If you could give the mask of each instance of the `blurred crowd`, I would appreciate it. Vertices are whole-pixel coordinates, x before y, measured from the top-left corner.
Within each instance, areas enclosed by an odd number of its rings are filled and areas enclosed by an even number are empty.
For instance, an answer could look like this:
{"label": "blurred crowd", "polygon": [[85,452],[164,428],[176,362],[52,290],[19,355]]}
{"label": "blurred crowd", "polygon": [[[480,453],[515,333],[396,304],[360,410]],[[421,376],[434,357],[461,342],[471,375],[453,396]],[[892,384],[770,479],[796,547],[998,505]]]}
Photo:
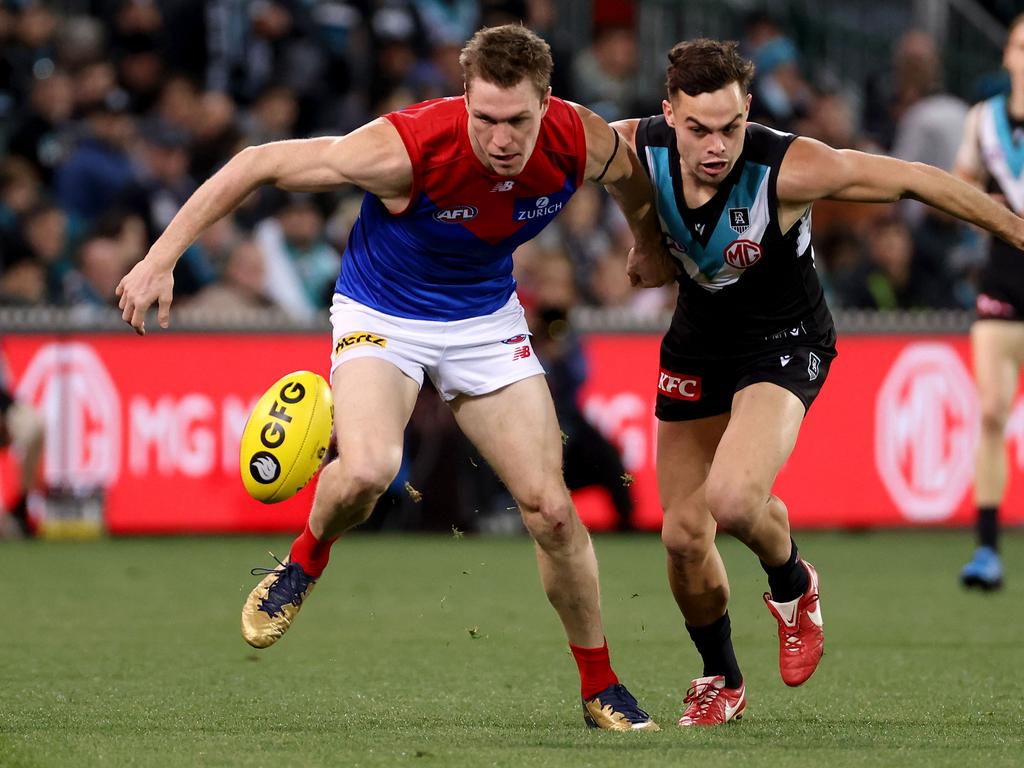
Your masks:
{"label": "blurred crowd", "polygon": [[[662,72],[638,73],[637,8],[624,0],[593,0],[589,40],[568,39],[555,0],[96,0],[74,4],[76,14],[42,0],[0,1],[0,305],[61,305],[85,311],[112,306],[116,284],[196,188],[242,147],[277,139],[343,133],[378,115],[424,99],[462,92],[458,50],[479,26],[521,20],[547,38],[555,52],[555,94],[586,104],[609,119],[657,113]],[[934,40],[921,31],[907,31],[894,42],[891,59],[866,83],[850,83],[828,74],[817,75],[785,28],[770,16],[752,13],[734,33],[757,66],[752,119],[845,147],[882,152],[951,169],[968,104],[943,89],[942,60]],[[247,311],[274,306],[303,321],[326,307],[361,195],[355,189],[314,196],[261,189],[187,251],[175,273],[177,306]],[[973,277],[985,246],[977,233],[913,204],[867,206],[822,202],[814,210],[816,256],[834,306],[887,309],[973,306]],[[551,227],[517,254],[517,274],[526,302],[563,311],[578,305],[625,307],[640,315],[660,313],[675,301],[671,289],[635,292],[624,275],[630,232],[602,191],[588,184]]]}

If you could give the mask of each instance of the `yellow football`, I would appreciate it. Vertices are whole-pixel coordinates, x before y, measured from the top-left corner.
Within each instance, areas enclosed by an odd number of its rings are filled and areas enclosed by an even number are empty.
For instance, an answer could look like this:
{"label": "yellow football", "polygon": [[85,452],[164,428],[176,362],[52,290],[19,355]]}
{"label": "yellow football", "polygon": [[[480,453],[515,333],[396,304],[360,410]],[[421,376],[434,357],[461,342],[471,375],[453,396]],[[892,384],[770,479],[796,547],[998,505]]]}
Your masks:
{"label": "yellow football", "polygon": [[243,430],[240,446],[240,469],[243,483],[248,493],[257,500],[268,504],[280,502],[293,496],[308,483],[317,472],[328,449],[333,427],[333,401],[329,384],[319,375],[309,371],[298,371],[285,376],[273,384],[258,400]]}

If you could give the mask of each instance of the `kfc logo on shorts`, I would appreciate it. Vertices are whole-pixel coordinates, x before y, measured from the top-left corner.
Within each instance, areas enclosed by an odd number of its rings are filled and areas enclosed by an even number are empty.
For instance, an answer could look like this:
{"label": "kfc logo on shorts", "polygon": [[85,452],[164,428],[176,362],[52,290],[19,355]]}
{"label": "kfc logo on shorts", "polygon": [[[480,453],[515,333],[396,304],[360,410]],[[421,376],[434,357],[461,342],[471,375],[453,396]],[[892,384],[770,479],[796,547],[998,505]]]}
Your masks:
{"label": "kfc logo on shorts", "polygon": [[385,348],[387,344],[387,339],[381,336],[364,331],[356,331],[342,337],[337,341],[334,352],[335,357],[343,352],[352,347],[364,345],[373,345],[381,348]]}
{"label": "kfc logo on shorts", "polygon": [[523,342],[528,338],[528,334],[519,334],[509,338],[502,341],[501,343],[510,345],[519,344]]}
{"label": "kfc logo on shorts", "polygon": [[433,218],[441,223],[459,223],[471,220],[478,215],[478,209],[471,205],[456,205],[434,211]]}
{"label": "kfc logo on shorts", "polygon": [[672,372],[661,369],[659,375],[659,381],[658,388],[659,392],[674,399],[689,401],[698,401],[701,396],[701,377],[691,375]]}
{"label": "kfc logo on shorts", "polygon": [[733,267],[739,269],[746,269],[753,265],[760,260],[763,252],[760,244],[749,240],[741,239],[731,242],[724,252],[724,258],[727,263]]}

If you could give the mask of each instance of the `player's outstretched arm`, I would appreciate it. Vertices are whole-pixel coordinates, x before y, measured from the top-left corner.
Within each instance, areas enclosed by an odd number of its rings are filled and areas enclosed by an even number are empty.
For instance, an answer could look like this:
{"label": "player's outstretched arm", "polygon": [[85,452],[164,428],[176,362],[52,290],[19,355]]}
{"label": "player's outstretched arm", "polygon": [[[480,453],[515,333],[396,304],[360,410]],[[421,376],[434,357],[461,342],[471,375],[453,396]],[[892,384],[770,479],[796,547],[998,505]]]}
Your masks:
{"label": "player's outstretched arm", "polygon": [[236,155],[188,199],[146,255],[120,282],[116,290],[123,319],[141,335],[145,333],[145,313],[155,300],[158,304],[158,320],[161,327],[168,328],[173,289],[173,269],[181,255],[206,228],[235,209],[252,192],[260,186],[270,184],[292,191],[323,191],[348,183],[354,184],[379,197],[387,205],[402,208],[410,192],[412,177],[411,163],[397,130],[386,120],[377,120],[343,137],[329,137],[275,142],[246,148]]}
{"label": "player's outstretched arm", "polygon": [[630,252],[627,264],[627,272],[633,286],[654,287],[671,282],[679,272],[665,248],[654,202],[652,187],[631,145],[600,117],[585,107],[573,104],[581,118],[586,136],[587,152],[586,179],[604,184],[623,212],[634,236],[634,246]]}
{"label": "player's outstretched arm", "polygon": [[777,188],[782,214],[783,231],[797,219],[811,202],[824,198],[860,202],[891,202],[905,198],[918,200],[989,231],[1017,248],[1024,248],[1024,221],[972,185],[944,171],[922,163],[911,163],[893,158],[850,150],[837,150],[813,139],[797,138],[791,145],[780,169]]}

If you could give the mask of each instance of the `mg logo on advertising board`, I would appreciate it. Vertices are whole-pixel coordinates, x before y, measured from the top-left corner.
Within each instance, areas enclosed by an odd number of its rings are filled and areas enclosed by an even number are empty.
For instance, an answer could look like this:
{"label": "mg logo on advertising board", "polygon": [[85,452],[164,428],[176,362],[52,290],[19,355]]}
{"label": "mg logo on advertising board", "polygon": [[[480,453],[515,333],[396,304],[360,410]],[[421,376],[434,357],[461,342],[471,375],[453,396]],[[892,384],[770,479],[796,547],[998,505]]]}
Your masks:
{"label": "mg logo on advertising board", "polygon": [[103,362],[89,345],[80,343],[50,343],[42,346],[31,360],[21,378],[17,389],[18,397],[34,404],[43,413],[46,424],[45,476],[48,484],[74,487],[105,486],[112,484],[118,477],[121,453],[121,406],[119,394]]}
{"label": "mg logo on advertising board", "polygon": [[915,522],[934,522],[946,519],[954,513],[972,483],[977,432],[977,402],[973,381],[964,363],[951,346],[939,343],[909,344],[894,362],[878,391],[875,413],[875,460],[877,470],[889,494],[904,517]]}

